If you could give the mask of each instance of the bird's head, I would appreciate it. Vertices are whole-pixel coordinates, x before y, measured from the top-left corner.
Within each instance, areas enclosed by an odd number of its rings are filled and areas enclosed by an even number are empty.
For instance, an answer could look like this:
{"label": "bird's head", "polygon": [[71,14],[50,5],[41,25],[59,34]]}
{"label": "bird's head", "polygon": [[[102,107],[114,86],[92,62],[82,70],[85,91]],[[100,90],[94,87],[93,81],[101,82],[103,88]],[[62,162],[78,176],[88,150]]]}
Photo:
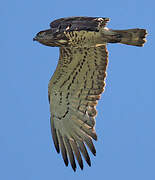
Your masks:
{"label": "bird's head", "polygon": [[36,35],[33,39],[33,41],[37,41],[42,44],[49,46],[55,47],[56,46],[60,47],[65,45],[66,46],[68,42],[68,40],[64,34],[65,33],[61,33],[56,29],[58,28],[52,28],[54,29],[50,29],[42,31],[41,31],[38,33]]}

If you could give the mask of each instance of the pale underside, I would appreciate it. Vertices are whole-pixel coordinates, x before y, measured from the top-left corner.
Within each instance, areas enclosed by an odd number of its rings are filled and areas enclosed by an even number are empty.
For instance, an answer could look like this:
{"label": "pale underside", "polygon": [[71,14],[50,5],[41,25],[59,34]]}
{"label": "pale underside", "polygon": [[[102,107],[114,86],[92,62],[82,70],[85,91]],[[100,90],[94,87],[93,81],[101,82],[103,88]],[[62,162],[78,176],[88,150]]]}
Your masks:
{"label": "pale underside", "polygon": [[70,161],[72,168],[76,171],[76,165],[74,157],[75,156],[82,170],[83,168],[83,163],[81,153],[88,164],[91,165],[90,159],[85,145],[87,145],[91,152],[95,155],[96,151],[92,141],[92,138],[97,141],[97,136],[95,132],[95,117],[97,113],[95,106],[97,105],[97,102],[100,98],[101,94],[104,90],[106,73],[106,69],[108,61],[108,53],[106,48],[106,44],[98,47],[83,47],[79,48],[67,47],[60,47],[60,56],[57,68],[49,84],[49,94],[51,117],[51,122],[52,134],[54,142],[57,152],[61,151],[65,164],[68,165],[68,157]]}
{"label": "pale underside", "polygon": [[106,47],[106,43],[119,43],[142,47],[146,41],[147,30],[141,29],[114,30],[106,28],[106,24],[109,20],[109,18],[86,17],[70,17],[68,18],[63,18],[53,21],[50,25],[51,28],[38,33],[34,39],[45,45],[53,47],[60,47],[60,56],[57,68],[49,84],[48,92],[50,104],[51,120],[51,127],[54,144],[58,153],[61,151],[64,161],[67,167],[69,160],[74,171],[76,170],[75,156],[81,169],[83,169],[83,163],[81,155],[82,155],[90,167],[91,163],[86,147],[86,145],[95,156],[96,152],[92,139],[97,140],[97,136],[95,130],[95,117],[97,113],[96,108],[97,103],[100,98],[101,94],[104,90],[105,84],[106,70],[108,62],[108,53]]}

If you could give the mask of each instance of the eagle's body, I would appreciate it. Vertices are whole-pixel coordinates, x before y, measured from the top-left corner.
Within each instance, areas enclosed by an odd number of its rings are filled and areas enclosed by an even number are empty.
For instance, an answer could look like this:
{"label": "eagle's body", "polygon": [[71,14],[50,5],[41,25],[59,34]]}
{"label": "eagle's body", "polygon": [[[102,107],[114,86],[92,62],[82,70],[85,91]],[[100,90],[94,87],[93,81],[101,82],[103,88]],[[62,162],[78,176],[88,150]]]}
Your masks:
{"label": "eagle's body", "polygon": [[110,20],[107,18],[77,17],[72,17],[70,18],[63,18],[56,20],[51,23],[51,29],[39,32],[34,39],[47,46],[56,46],[60,47],[60,58],[55,72],[49,83],[48,93],[49,95],[51,118],[51,126],[53,139],[57,152],[61,151],[65,164],[68,165],[68,156],[69,158],[73,169],[76,170],[76,165],[74,155],[75,155],[80,166],[83,170],[83,163],[81,153],[89,165],[91,165],[90,159],[87,151],[85,145],[86,144],[94,155],[97,153],[91,139],[97,140],[97,136],[94,129],[95,123],[95,117],[97,113],[96,108],[97,102],[100,98],[101,94],[104,90],[106,73],[106,69],[108,61],[108,53],[106,47],[106,43],[120,43],[138,46],[143,46],[144,42],[145,42],[146,30],[142,29],[118,30],[110,30],[104,26]]}

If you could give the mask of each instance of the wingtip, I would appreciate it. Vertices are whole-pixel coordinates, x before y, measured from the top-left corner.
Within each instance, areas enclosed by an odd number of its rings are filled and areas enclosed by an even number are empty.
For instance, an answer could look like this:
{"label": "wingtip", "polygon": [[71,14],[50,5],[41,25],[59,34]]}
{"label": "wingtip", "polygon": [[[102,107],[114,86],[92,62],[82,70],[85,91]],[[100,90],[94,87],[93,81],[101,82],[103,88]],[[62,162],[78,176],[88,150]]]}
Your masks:
{"label": "wingtip", "polygon": [[64,161],[65,164],[68,168],[68,163],[69,165],[68,160],[69,159],[65,160]]}
{"label": "wingtip", "polygon": [[78,162],[78,163],[80,167],[82,171],[84,166],[83,165],[83,160],[82,162]]}
{"label": "wingtip", "polygon": [[80,165],[81,170],[83,170],[83,165],[84,164]]}
{"label": "wingtip", "polygon": [[93,137],[94,140],[97,141],[97,137],[96,132]]}
{"label": "wingtip", "polygon": [[58,154],[60,153],[60,150],[56,145],[55,148]]}
{"label": "wingtip", "polygon": [[76,165],[72,165],[72,168],[75,173],[76,171]]}
{"label": "wingtip", "polygon": [[91,162],[90,158],[88,162],[87,160],[87,164],[91,167]]}

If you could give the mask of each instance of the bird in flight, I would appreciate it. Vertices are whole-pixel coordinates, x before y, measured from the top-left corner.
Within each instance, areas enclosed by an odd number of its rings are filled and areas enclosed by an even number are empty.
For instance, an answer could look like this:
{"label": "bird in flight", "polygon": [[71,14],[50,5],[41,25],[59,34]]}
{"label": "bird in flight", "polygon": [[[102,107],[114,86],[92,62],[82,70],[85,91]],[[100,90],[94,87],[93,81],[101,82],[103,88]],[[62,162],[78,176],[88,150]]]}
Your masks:
{"label": "bird in flight", "polygon": [[143,29],[111,30],[107,28],[106,25],[110,18],[94,17],[70,17],[66,18],[62,18],[51,22],[49,29],[40,32],[32,39],[44,45],[54,47],[59,47],[60,53],[58,64],[48,86],[48,93],[51,117],[50,119],[52,136],[57,153],[61,152],[65,165],[68,166],[69,160],[74,171],[76,171],[76,167],[75,156],[81,169],[83,169],[83,162],[82,155],[90,167],[91,165],[90,158],[86,146],[87,146],[92,153],[96,156],[96,151],[92,141],[92,139],[97,140],[97,136],[95,130],[95,116],[97,115],[96,106],[100,98],[105,86],[106,71],[108,62],[108,58],[107,43],[119,43],[142,47],[146,41],[147,30]]}

